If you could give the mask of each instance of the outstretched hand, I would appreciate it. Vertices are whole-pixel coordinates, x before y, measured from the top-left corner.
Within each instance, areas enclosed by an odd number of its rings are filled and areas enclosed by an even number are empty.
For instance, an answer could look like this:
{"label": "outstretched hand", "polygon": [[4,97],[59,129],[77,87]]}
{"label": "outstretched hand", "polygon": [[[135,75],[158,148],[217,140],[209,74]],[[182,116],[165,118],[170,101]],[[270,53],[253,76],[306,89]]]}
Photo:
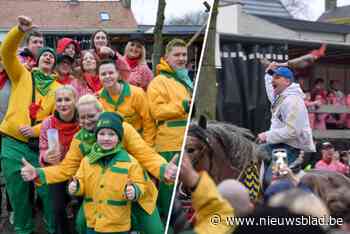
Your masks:
{"label": "outstretched hand", "polygon": [[135,200],[136,196],[136,192],[132,182],[131,179],[128,178],[127,184],[125,190],[125,195],[127,199],[133,201],[131,200]]}
{"label": "outstretched hand", "polygon": [[34,167],[28,162],[23,158],[22,157],[22,161],[23,167],[21,169],[21,175],[24,181],[31,181],[38,177],[37,173]]}
{"label": "outstretched hand", "polygon": [[72,181],[70,182],[68,186],[68,190],[69,194],[73,195],[77,192],[78,188],[78,181],[77,179],[73,177]]}
{"label": "outstretched hand", "polygon": [[178,168],[177,163],[179,155],[177,153],[168,164],[165,171],[164,177],[166,181],[173,183],[175,182],[177,172]]}

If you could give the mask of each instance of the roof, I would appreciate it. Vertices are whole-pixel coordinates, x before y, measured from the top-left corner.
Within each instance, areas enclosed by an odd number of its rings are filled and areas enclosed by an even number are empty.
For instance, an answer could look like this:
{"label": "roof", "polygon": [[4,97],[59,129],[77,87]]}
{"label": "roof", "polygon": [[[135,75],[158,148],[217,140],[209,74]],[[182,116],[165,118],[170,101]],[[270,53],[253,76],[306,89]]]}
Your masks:
{"label": "roof", "polygon": [[[292,18],[292,16],[281,2],[280,0],[240,0],[243,4],[243,11],[248,14],[255,15],[266,15],[280,17],[288,18]],[[220,0],[220,5],[229,5],[235,2],[237,2],[237,0]]]}
{"label": "roof", "polygon": [[259,16],[259,17],[264,19],[270,21],[270,22],[292,30],[303,31],[313,32],[326,33],[333,33],[346,34],[350,33],[350,25],[345,25],[330,23],[320,22],[308,21],[304,20],[290,19],[277,17],[265,16]]}
{"label": "roof", "polygon": [[335,19],[339,19],[350,18],[350,5],[347,6],[337,7],[331,10],[326,11],[319,17],[318,21],[327,22],[334,21]]}
{"label": "roof", "polygon": [[[199,31],[202,27],[202,25],[164,25],[163,28],[163,34],[170,34],[183,35],[194,34]],[[139,25],[138,27],[138,31],[144,33],[149,34],[153,34],[154,28],[156,26],[152,25]],[[205,30],[202,30],[202,34],[204,34]]]}
{"label": "roof", "polygon": [[[19,0],[13,1],[0,0],[1,4],[0,13],[0,28],[4,29],[8,29],[15,25],[17,16],[24,15],[31,17],[33,19],[33,23],[39,26],[42,31],[75,31],[79,32],[84,31],[94,31],[99,28],[122,31],[136,30],[137,24],[132,12],[131,9],[123,7],[121,1],[76,1],[42,0]],[[104,11],[109,14],[110,20],[105,21],[101,21],[100,16]]]}

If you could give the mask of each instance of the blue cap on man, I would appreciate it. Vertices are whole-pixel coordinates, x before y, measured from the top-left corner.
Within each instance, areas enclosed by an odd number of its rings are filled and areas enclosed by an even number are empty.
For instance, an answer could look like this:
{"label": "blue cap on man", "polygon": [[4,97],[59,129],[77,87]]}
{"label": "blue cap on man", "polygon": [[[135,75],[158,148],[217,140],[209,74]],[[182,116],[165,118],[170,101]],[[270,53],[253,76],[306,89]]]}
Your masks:
{"label": "blue cap on man", "polygon": [[290,68],[283,66],[279,66],[281,67],[277,67],[274,71],[273,69],[273,76],[276,76],[277,75],[285,78],[291,81],[292,83],[294,80],[294,76],[292,70]]}

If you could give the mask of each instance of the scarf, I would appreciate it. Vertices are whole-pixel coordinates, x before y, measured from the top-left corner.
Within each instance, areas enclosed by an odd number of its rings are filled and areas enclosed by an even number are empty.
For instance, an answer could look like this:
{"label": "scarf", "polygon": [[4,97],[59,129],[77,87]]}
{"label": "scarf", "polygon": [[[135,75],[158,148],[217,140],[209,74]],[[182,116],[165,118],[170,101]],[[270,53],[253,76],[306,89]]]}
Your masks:
{"label": "scarf", "polygon": [[102,91],[100,97],[107,101],[110,104],[114,106],[116,111],[117,111],[119,106],[124,102],[126,96],[130,95],[130,85],[124,81],[123,80],[119,80],[118,83],[122,84],[123,86],[122,90],[117,101],[113,100],[113,98],[111,97],[106,89],[102,89],[104,90]]}
{"label": "scarf", "polygon": [[132,69],[133,69],[138,66],[139,62],[139,59],[141,58],[133,58],[131,59],[127,57],[129,56],[125,56],[126,61],[130,67]]}
{"label": "scarf", "polygon": [[37,69],[32,71],[32,76],[34,79],[35,87],[39,92],[42,96],[46,96],[47,92],[48,93],[50,86],[54,81],[55,79],[50,75],[46,75],[41,71]]}
{"label": "scarf", "polygon": [[65,148],[63,149],[68,149],[72,140],[74,136],[79,130],[80,129],[79,124],[75,116],[70,122],[66,122],[61,119],[57,111],[55,111],[54,115],[51,122],[52,126],[52,128],[54,128],[58,130],[59,138],[59,143]]}
{"label": "scarf", "polygon": [[82,128],[77,135],[77,139],[81,141],[80,145],[79,146],[81,152],[84,156],[88,154],[90,152],[93,145],[96,141],[96,136],[94,132],[93,131],[89,131],[83,128]]}
{"label": "scarf", "polygon": [[59,77],[61,78],[56,80],[56,81],[63,85],[66,85],[71,84],[72,80],[70,74],[67,74]]}
{"label": "scarf", "polygon": [[0,72],[0,91],[4,86],[5,84],[8,79],[7,72],[6,74],[5,70],[2,72]]}
{"label": "scarf", "polygon": [[102,84],[101,83],[98,75],[93,75],[88,73],[84,73],[84,78],[87,83],[88,87],[92,90],[93,90],[94,93],[96,93],[102,88]]}
{"label": "scarf", "polygon": [[192,81],[188,75],[188,70],[184,68],[182,69],[178,69],[175,71],[171,68],[169,64],[163,59],[161,59],[160,64],[157,65],[157,73],[161,73],[160,74],[173,79],[179,82],[180,83],[191,93],[193,92],[193,85]]}
{"label": "scarf", "polygon": [[101,146],[96,143],[92,146],[90,153],[87,155],[89,163],[91,164],[95,163],[100,160],[107,157],[115,155],[117,156],[120,154],[121,154],[125,153],[125,149],[124,151],[121,144],[119,144],[115,147],[112,149],[108,150],[104,150]]}

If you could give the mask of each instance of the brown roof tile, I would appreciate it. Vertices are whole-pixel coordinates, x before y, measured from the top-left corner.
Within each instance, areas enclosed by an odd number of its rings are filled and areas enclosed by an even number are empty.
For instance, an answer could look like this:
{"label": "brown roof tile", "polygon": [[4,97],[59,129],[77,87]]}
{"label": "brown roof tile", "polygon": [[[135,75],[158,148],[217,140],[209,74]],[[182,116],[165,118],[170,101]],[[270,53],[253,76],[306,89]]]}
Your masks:
{"label": "brown roof tile", "polygon": [[[11,28],[16,22],[17,15],[25,15],[31,17],[34,23],[39,26],[42,31],[55,31],[59,30],[64,31],[90,31],[99,28],[121,31],[126,31],[135,30],[138,26],[131,10],[123,7],[121,1],[82,1],[78,3],[70,3],[66,1],[38,0],[0,0],[0,28]],[[110,16],[110,21],[100,21],[100,12],[108,12]]]}

